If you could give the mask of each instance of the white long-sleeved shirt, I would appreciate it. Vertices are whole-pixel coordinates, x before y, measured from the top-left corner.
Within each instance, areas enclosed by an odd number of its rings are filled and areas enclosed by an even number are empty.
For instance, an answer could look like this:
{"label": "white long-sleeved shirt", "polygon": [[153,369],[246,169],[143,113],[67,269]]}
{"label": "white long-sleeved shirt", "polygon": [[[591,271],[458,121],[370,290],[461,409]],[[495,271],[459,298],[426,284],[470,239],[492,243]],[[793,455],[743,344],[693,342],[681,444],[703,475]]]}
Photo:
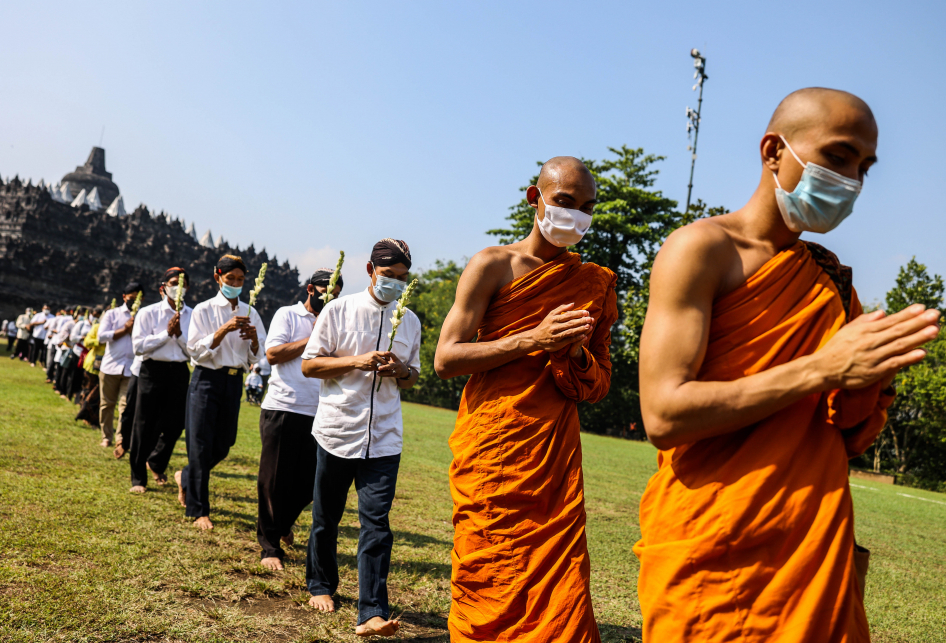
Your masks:
{"label": "white long-sleeved shirt", "polygon": [[232,309],[229,301],[219,291],[216,296],[197,305],[192,311],[188,331],[187,349],[193,366],[200,366],[211,369],[236,368],[247,370],[263,356],[266,337],[266,331],[262,321],[255,309],[250,312],[250,322],[256,327],[259,346],[256,354],[251,351],[251,342],[240,337],[239,331],[228,333],[217,348],[211,348],[215,332],[234,316],[246,316],[248,312],[248,304],[239,300],[237,310]]}
{"label": "white long-sleeved shirt", "polygon": [[33,316],[30,323],[37,324],[32,330],[32,337],[35,339],[45,339],[46,333],[45,322],[52,316],[42,312],[40,312]]}
{"label": "white long-sleeved shirt", "polygon": [[[321,379],[307,378],[302,374],[302,356],[295,359],[272,366],[272,373],[265,399],[260,408],[266,410],[286,411],[314,417],[318,408]],[[281,308],[274,315],[267,337],[265,349],[268,349],[299,341],[310,337],[317,317],[300,302],[295,305]]]}
{"label": "white long-sleeved shirt", "polygon": [[168,323],[177,311],[164,297],[160,302],[141,308],[136,316],[132,334],[132,342],[135,355],[147,360],[167,362],[184,362],[189,360],[187,349],[188,330],[193,309],[186,305],[182,307],[180,322],[182,334],[173,338],[169,336],[167,330]]}
{"label": "white long-sleeved shirt", "polygon": [[51,341],[58,327],[64,320],[64,315],[47,316],[46,322],[42,325],[45,331],[45,336],[44,343],[48,345]]}
{"label": "white long-sleeved shirt", "polygon": [[67,343],[71,332],[75,325],[75,321],[70,315],[65,315],[56,328],[55,332],[51,334],[51,344],[55,346],[59,346],[65,342]]}
{"label": "white long-sleeved shirt", "polygon": [[[362,371],[355,369],[339,377],[322,380],[319,404],[312,432],[323,449],[336,456],[347,459],[390,456],[401,453],[403,428],[401,415],[400,390],[394,378],[386,378],[377,392],[379,376],[376,371]],[[380,305],[367,290],[333,300],[321,311],[302,358],[355,356],[377,350],[384,351],[388,349],[395,303]],[[392,350],[400,361],[420,372],[419,354],[421,326],[416,314],[407,310],[398,329]]]}
{"label": "white long-sleeved shirt", "polygon": [[69,340],[72,345],[81,344],[85,337],[91,329],[92,323],[84,318],[80,318],[73,327],[72,331],[70,333]]}
{"label": "white long-sleeved shirt", "polygon": [[132,374],[131,367],[134,357],[131,333],[126,334],[118,339],[114,339],[115,332],[123,328],[125,324],[131,317],[131,311],[124,305],[106,311],[102,316],[97,336],[98,342],[106,344],[106,351],[102,359],[101,372],[106,374],[130,376]]}

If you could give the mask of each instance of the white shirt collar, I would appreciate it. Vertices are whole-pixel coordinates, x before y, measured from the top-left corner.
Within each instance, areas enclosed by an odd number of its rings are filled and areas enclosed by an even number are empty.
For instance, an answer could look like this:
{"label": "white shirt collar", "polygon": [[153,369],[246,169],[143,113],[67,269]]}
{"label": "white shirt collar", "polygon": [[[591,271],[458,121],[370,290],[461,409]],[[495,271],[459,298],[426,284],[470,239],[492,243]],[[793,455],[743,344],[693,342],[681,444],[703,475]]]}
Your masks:
{"label": "white shirt collar", "polygon": [[304,302],[298,302],[296,305],[292,306],[292,311],[301,316],[308,316],[313,318],[315,317],[314,313],[310,312],[305,306]]}
{"label": "white shirt collar", "polygon": [[[232,310],[232,305],[230,302],[230,300],[225,297],[222,292],[218,289],[217,295],[211,300],[215,305],[223,307],[224,306],[230,307]],[[238,298],[237,308],[239,308],[240,302]]]}
{"label": "white shirt collar", "polygon": [[391,302],[383,304],[379,303],[375,298],[370,291],[371,287],[370,285],[363,291],[363,295],[366,301],[372,305],[378,308],[385,308],[395,302]]}

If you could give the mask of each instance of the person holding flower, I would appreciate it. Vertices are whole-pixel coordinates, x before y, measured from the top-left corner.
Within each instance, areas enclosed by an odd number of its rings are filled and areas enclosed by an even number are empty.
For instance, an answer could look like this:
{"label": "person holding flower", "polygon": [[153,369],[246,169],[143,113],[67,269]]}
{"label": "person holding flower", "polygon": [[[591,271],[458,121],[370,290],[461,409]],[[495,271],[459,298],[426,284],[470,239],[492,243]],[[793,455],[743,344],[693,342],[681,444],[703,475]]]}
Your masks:
{"label": "person holding flower", "polygon": [[197,528],[206,530],[214,528],[210,520],[209,479],[211,470],[227,456],[236,439],[241,398],[243,393],[243,374],[258,362],[263,353],[260,343],[266,340],[265,327],[256,310],[239,300],[247,271],[246,265],[240,257],[228,254],[221,257],[214,271],[214,279],[220,289],[216,296],[195,306],[188,326],[186,347],[193,367],[189,390],[185,425],[188,465],[174,474],[179,490],[178,498]]}
{"label": "person holding flower", "polygon": [[[125,412],[127,390],[131,380],[134,355],[131,335],[134,323],[131,308],[143,286],[137,282],[130,282],[123,290],[123,306],[111,308],[102,315],[97,335],[97,341],[106,346],[99,373],[100,389],[100,409],[99,418],[102,436],[101,446],[106,447],[111,446],[116,434],[113,426],[116,404],[119,417]],[[117,446],[128,446],[122,444],[122,435],[119,431]]]}
{"label": "person holding flower", "polygon": [[306,578],[311,597],[309,605],[323,611],[335,611],[333,597],[339,582],[337,555],[338,528],[352,481],[358,493],[360,529],[358,553],[359,586],[358,617],[355,633],[360,636],[391,636],[399,630],[400,622],[391,619],[386,586],[393,538],[388,518],[395,492],[403,432],[399,391],[413,387],[419,377],[420,320],[399,301],[406,289],[412,256],[406,242],[385,238],[375,245],[366,268],[372,283],[365,291],[330,301],[319,316],[302,356],[302,371],[305,376],[322,380],[318,407],[312,431],[317,443],[317,460],[313,498],[313,521],[309,539]]}
{"label": "person holding flower", "polygon": [[[307,280],[305,301],[278,309],[271,323],[265,346],[265,354],[274,369],[268,391],[262,405],[259,424],[261,447],[258,481],[258,511],[257,536],[261,549],[261,564],[269,569],[281,570],[284,551],[280,543],[292,544],[294,538],[292,529],[301,512],[312,502],[317,456],[316,442],[312,434],[313,421],[319,404],[320,380],[305,377],[302,372],[302,355],[311,335],[318,316],[325,305],[323,298],[331,285],[333,269],[319,269]],[[331,293],[333,297],[340,295],[344,282],[338,278]]]}

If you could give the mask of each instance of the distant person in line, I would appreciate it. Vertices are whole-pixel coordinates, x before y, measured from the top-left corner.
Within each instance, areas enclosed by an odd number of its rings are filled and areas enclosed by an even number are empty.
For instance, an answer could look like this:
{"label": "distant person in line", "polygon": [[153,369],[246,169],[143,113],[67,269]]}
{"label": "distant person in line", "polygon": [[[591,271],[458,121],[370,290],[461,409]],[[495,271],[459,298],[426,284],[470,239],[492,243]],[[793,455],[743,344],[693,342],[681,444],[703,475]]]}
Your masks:
{"label": "distant person in line", "polygon": [[257,365],[262,382],[262,394],[265,395],[270,378],[272,374],[272,366],[268,360],[265,353],[257,364]]}
{"label": "distant person in line", "polygon": [[253,367],[249,374],[244,381],[244,387],[246,391],[246,399],[248,403],[258,405],[262,403],[263,385],[263,380],[259,373],[258,365]]}
{"label": "distant person in line", "polygon": [[66,378],[66,397],[71,400],[78,394],[82,387],[84,379],[83,361],[87,351],[83,343],[85,338],[91,329],[93,321],[91,308],[86,307],[81,313],[69,335],[69,342],[74,353],[77,357]]}
{"label": "distant person in line", "polygon": [[472,374],[463,392],[455,429],[448,441],[454,458],[448,475],[454,504],[454,538],[451,609],[448,624],[452,641],[495,641],[593,643],[600,640],[591,600],[578,402],[599,402],[609,392],[611,327],[617,317],[614,273],[566,250],[579,243],[591,225],[597,195],[593,175],[578,158],[561,156],[544,163],[535,186],[528,187],[525,197],[536,212],[532,230],[525,239],[507,246],[490,247],[474,255],[459,280],[455,302],[444,322],[434,363],[441,378]]}
{"label": "distant person in line", "polygon": [[49,340],[46,350],[53,354],[52,360],[54,365],[52,381],[54,391],[65,397],[62,391],[63,387],[63,376],[67,367],[65,359],[70,351],[69,336],[75,325],[74,310],[68,309],[63,311],[61,318],[54,332],[49,333]]}
{"label": "distant person in line", "polygon": [[221,257],[215,268],[213,276],[219,290],[216,296],[194,307],[187,333],[187,349],[193,368],[188,395],[188,403],[185,423],[188,465],[174,474],[179,490],[179,502],[186,507],[186,515],[194,520],[195,527],[204,530],[213,529],[210,514],[209,482],[211,470],[227,456],[236,439],[244,373],[251,368],[263,354],[260,342],[265,342],[266,330],[256,309],[249,310],[248,304],[239,300],[248,268],[240,257],[228,254]]}
{"label": "distant person in line", "polygon": [[[136,316],[132,334],[132,345],[137,358],[141,360],[136,386],[135,412],[132,421],[129,457],[132,493],[144,493],[147,487],[149,470],[160,487],[167,482],[166,471],[175,446],[185,426],[190,371],[187,344],[192,308],[183,303],[189,281],[186,273],[181,267],[171,267],[164,274],[161,286],[162,299],[158,302],[141,308]],[[183,290],[181,312],[175,309],[178,290]]]}
{"label": "distant person in line", "polygon": [[[120,420],[127,401],[126,395],[132,372],[131,368],[134,357],[131,336],[133,325],[131,308],[142,287],[138,282],[130,282],[123,290],[123,305],[107,311],[102,315],[97,334],[97,341],[106,346],[99,373],[99,381],[100,407],[99,418],[102,437],[101,446],[111,447],[115,438],[114,421],[116,406]],[[117,447],[126,447],[121,443],[122,437],[119,431],[119,440],[116,446],[116,456],[121,457],[117,452]]]}
{"label": "distant person in line", "polygon": [[9,320],[4,323],[3,329],[6,334],[8,343],[7,344],[7,352],[12,354],[13,349],[16,341],[17,329],[15,320]]}
{"label": "distant person in line", "polygon": [[33,310],[28,307],[24,313],[18,316],[15,323],[17,330],[17,340],[15,346],[13,355],[11,355],[11,359],[19,359],[27,362],[29,353],[29,341],[31,334],[29,325],[33,315]]}
{"label": "distant person in line", "polygon": [[354,480],[357,493],[360,528],[358,552],[359,595],[356,636],[391,636],[398,632],[400,621],[390,619],[387,584],[393,538],[388,516],[393,502],[402,445],[401,390],[413,388],[419,376],[420,321],[408,309],[396,333],[393,349],[388,352],[395,303],[405,290],[412,258],[406,242],[385,238],[374,245],[367,268],[372,284],[364,291],[329,302],[319,316],[301,359],[304,376],[323,380],[313,431],[317,444],[317,459],[313,499],[313,521],[309,539],[306,576],[308,589],[312,595],[309,605],[323,611],[335,611],[333,597],[339,582],[337,555],[338,526],[344,511],[349,488]]}
{"label": "distant person in line", "polygon": [[55,315],[50,314],[44,324],[45,336],[43,341],[44,347],[42,352],[46,373],[46,383],[53,383],[55,378],[56,369],[55,350],[48,350],[48,345],[58,333],[59,326],[65,321],[65,311],[60,309]]}
{"label": "distant person in line", "polygon": [[638,588],[645,640],[665,642],[867,643],[870,639],[860,572],[866,573],[866,551],[855,544],[853,508],[848,479],[848,460],[866,451],[881,430],[895,393],[890,385],[899,369],[923,360],[922,345],[936,337],[939,312],[916,305],[888,317],[880,310],[863,315],[849,269],[821,245],[799,239],[802,233],[827,233],[851,214],[870,167],[876,162],[878,127],[867,104],[849,92],[810,87],[788,95],[776,109],[760,142],[761,181],[746,205],[735,212],[698,221],[672,233],[655,259],[640,352],[640,393],[645,430],[658,451],[658,469],[641,497]]}
{"label": "distant person in line", "polygon": [[47,305],[44,305],[42,310],[34,315],[30,322],[29,326],[31,332],[29,361],[34,368],[38,360],[42,364],[46,354],[44,348],[47,335],[45,325],[48,320],[53,316]]}
{"label": "distant person in line", "polygon": [[[279,541],[291,546],[294,541],[293,527],[300,514],[312,501],[318,452],[313,432],[313,422],[318,406],[321,379],[304,377],[302,370],[302,354],[312,334],[317,317],[325,305],[321,297],[326,292],[333,269],[316,270],[306,283],[306,301],[277,309],[270,326],[265,345],[265,354],[273,370],[271,385],[262,404],[259,426],[262,445],[258,478],[258,513],[257,536],[261,549],[261,564],[269,569],[281,570],[285,553]],[[343,287],[343,281],[340,277],[332,294],[338,297]]]}

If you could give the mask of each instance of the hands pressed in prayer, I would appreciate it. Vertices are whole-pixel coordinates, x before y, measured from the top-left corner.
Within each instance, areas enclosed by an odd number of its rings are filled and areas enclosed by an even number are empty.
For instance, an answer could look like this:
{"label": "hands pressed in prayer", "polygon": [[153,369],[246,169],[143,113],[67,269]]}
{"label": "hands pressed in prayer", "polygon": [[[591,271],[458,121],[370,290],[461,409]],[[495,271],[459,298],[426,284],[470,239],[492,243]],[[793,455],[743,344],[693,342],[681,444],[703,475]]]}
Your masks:
{"label": "hands pressed in prayer", "polygon": [[182,335],[182,331],[180,323],[180,313],[178,312],[169,320],[167,328],[168,335],[171,337],[178,337]]}
{"label": "hands pressed in prayer", "polygon": [[120,338],[132,332],[133,327],[134,323],[134,319],[132,318],[125,322],[124,326],[120,329],[116,330],[113,337],[116,339]]}
{"label": "hands pressed in prayer", "polygon": [[936,338],[939,330],[936,324],[940,316],[939,311],[932,309],[926,310],[921,304],[916,304],[888,317],[882,310],[861,315],[838,331],[814,356],[820,359],[822,371],[832,388],[853,389],[863,388],[880,380],[888,387],[898,371],[922,360],[927,353],[920,346]]}
{"label": "hands pressed in prayer", "polygon": [[551,311],[546,317],[531,333],[531,337],[537,347],[547,352],[555,352],[571,344],[572,348],[569,354],[573,357],[578,357],[582,354],[581,347],[591,336],[594,320],[586,310],[572,310],[575,304],[569,303],[558,307]]}

